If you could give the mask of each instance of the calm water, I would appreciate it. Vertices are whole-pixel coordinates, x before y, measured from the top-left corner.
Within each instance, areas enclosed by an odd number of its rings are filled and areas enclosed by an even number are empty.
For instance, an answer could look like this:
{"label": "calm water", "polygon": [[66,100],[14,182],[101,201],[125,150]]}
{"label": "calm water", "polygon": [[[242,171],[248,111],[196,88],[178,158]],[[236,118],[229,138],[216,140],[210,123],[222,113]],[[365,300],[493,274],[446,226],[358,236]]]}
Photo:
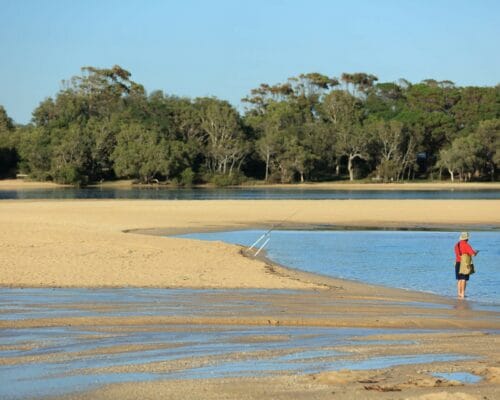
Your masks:
{"label": "calm water", "polygon": [[[269,258],[281,264],[307,271],[326,275],[388,286],[434,293],[452,297],[456,297],[456,283],[454,273],[454,257],[453,248],[458,239],[458,232],[412,231],[273,231],[266,249]],[[475,258],[476,274],[471,277],[467,289],[467,295],[470,300],[492,304],[496,306],[500,306],[500,293],[498,289],[500,285],[500,232],[472,232],[470,244],[481,253]],[[206,240],[216,240],[250,246],[264,231],[255,230],[214,233],[181,235],[185,237]]]}
{"label": "calm water", "polygon": [[8,190],[0,190],[0,199],[135,199],[184,200],[252,199],[256,200],[263,199],[405,199],[500,199],[500,190],[495,189],[487,190],[427,190],[423,191],[411,190],[378,190],[374,191],[364,190],[328,190],[289,188],[219,188],[215,189],[201,188],[184,189],[180,188],[136,188],[128,189],[98,188],[58,188],[54,189]]}

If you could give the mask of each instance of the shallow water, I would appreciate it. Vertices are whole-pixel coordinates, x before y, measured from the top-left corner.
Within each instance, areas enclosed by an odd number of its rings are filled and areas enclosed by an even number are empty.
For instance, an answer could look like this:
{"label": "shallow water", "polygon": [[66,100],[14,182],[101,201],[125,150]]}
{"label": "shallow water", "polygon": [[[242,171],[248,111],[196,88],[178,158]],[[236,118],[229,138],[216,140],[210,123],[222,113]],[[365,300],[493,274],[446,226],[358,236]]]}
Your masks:
{"label": "shallow water", "polygon": [[362,370],[381,369],[408,364],[421,364],[425,363],[467,360],[473,358],[466,356],[460,356],[456,354],[429,354],[394,356],[376,357],[364,360],[344,360],[340,358],[327,359],[336,355],[335,352],[323,351],[318,353],[316,357],[301,358],[301,353],[294,354],[294,362],[291,363],[288,356],[280,356],[271,358],[267,360],[259,360],[259,364],[238,361],[211,365],[207,367],[194,368],[190,370],[172,374],[170,378],[175,379],[182,379],[193,378],[200,379],[229,377],[238,376],[256,376],[271,372],[276,373],[285,371],[290,372],[299,372],[302,374],[312,374],[327,371],[337,371],[342,369],[353,370]]}
{"label": "shallow water", "polygon": [[255,200],[266,199],[398,199],[500,199],[500,189],[460,189],[438,190],[340,190],[318,189],[282,188],[162,188],[148,187],[144,188],[66,188],[9,190],[0,190],[0,199],[151,199],[174,200],[196,200],[249,199]]}
{"label": "shallow water", "polygon": [[[267,293],[266,290],[253,289],[249,290],[239,290],[238,295],[233,299],[229,299],[223,294],[234,293],[229,290],[215,290],[166,289],[126,288],[104,289],[48,289],[44,288],[36,289],[0,289],[0,320],[19,320],[33,318],[110,316],[114,317],[133,316],[164,316],[181,315],[186,317],[198,315],[214,315],[221,314],[235,307],[250,307],[256,311],[261,310],[272,311],[272,306],[259,300],[253,301],[244,299],[239,295],[244,294],[258,295]],[[295,292],[288,290],[273,290],[274,294],[286,294]]]}
{"label": "shallow water", "polygon": [[[29,343],[34,346],[33,350],[2,352],[0,357],[4,358],[48,356],[48,359],[28,360],[12,365],[0,366],[0,382],[9,384],[0,384],[0,398],[7,400],[34,398],[64,394],[91,389],[104,384],[120,382],[144,381],[162,379],[191,379],[254,376],[283,372],[302,373],[313,373],[327,370],[384,368],[396,365],[470,359],[470,357],[453,354],[428,354],[365,358],[361,358],[355,353],[348,353],[335,350],[335,346],[363,346],[368,345],[400,346],[405,340],[373,340],[368,336],[386,334],[405,334],[409,331],[399,330],[301,327],[224,327],[212,326],[208,329],[198,326],[184,326],[152,327],[153,331],[145,331],[138,327],[129,327],[125,330],[103,332],[97,329],[72,327],[16,329],[2,330],[2,341],[11,345]],[[156,362],[168,363],[182,360],[182,367],[177,366],[172,370],[146,372],[98,370],[99,368],[131,366]],[[83,352],[121,345],[154,345],[153,349],[101,354],[92,354]],[[257,341],[248,341],[253,337],[259,337]],[[209,362],[203,360],[207,357],[211,357]]]}
{"label": "shallow water", "polygon": [[440,378],[443,378],[449,381],[456,381],[467,384],[472,384],[480,382],[483,379],[480,376],[465,372],[438,373],[434,373],[433,376]]}
{"label": "shallow water", "polygon": [[[270,259],[280,264],[307,271],[325,275],[387,286],[433,293],[452,297],[456,297],[456,285],[454,267],[455,262],[453,248],[458,239],[458,232],[428,231],[271,231],[271,239],[266,247],[267,255]],[[473,260],[477,271],[470,279],[466,292],[469,301],[464,301],[465,308],[472,299],[475,305],[482,302],[486,308],[488,304],[495,310],[500,306],[500,293],[497,289],[500,285],[500,232],[471,232],[471,245],[481,253]],[[265,232],[257,230],[236,231],[181,235],[180,237],[208,240],[216,240],[249,246]]]}
{"label": "shallow water", "polygon": [[[87,390],[109,383],[143,381],[162,379],[189,379],[254,376],[286,372],[303,374],[332,370],[385,368],[397,365],[471,359],[457,354],[404,354],[393,356],[367,358],[348,349],[366,346],[408,348],[415,344],[412,335],[432,331],[423,330],[262,326],[170,325],[138,325],[114,326],[111,319],[108,325],[91,326],[65,325],[53,327],[13,328],[0,329],[0,358],[5,362],[17,360],[16,364],[0,366],[0,398],[13,400],[57,395]],[[104,317],[125,316],[200,315],[235,315],[250,307],[253,312],[261,308],[271,314],[278,312],[266,299],[270,295],[287,295],[297,292],[284,290],[214,290],[125,288],[121,289],[16,289],[0,288],[0,319],[13,322],[32,318],[93,316]],[[129,368],[147,363],[162,363],[167,369],[136,370]],[[381,339],[381,335],[398,335],[396,339],[386,336]],[[125,366],[125,370],[108,370]]]}

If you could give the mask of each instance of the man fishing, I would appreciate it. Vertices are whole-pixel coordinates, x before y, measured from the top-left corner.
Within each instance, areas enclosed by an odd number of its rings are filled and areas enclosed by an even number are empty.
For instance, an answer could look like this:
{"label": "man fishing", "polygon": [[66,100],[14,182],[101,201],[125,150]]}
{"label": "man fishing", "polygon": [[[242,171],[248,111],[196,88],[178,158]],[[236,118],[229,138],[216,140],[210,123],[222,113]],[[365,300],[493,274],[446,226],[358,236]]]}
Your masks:
{"label": "man fishing", "polygon": [[460,235],[459,240],[454,247],[456,264],[455,262],[455,274],[457,282],[457,290],[459,298],[464,298],[466,286],[469,279],[470,274],[465,274],[461,273],[460,268],[461,261],[462,255],[466,254],[470,256],[470,257],[475,256],[480,252],[475,250],[474,250],[468,242],[470,236],[468,232],[462,232]]}

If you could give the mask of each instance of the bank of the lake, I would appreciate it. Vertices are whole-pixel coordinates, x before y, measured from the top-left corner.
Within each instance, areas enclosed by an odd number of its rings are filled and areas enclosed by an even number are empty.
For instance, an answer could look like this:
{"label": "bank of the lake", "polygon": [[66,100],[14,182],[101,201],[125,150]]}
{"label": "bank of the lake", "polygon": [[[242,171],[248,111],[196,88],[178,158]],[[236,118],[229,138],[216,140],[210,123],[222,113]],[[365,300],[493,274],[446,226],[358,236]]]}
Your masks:
{"label": "bank of the lake", "polygon": [[[413,181],[392,183],[361,181],[353,181],[311,182],[287,184],[272,184],[261,181],[251,181],[235,186],[229,186],[235,188],[263,188],[274,189],[278,188],[285,189],[314,190],[371,190],[375,191],[380,190],[500,190],[500,182],[478,182],[424,181]],[[0,179],[0,190],[14,190],[47,189],[75,187],[73,186],[60,184],[50,181],[35,181],[27,179]],[[89,185],[88,188],[117,189],[142,188],[167,188],[174,189],[180,187],[176,185],[165,183],[142,184],[134,182],[133,180],[118,180],[114,181],[105,181]],[[194,185],[195,188],[218,188],[211,184],[203,184],[201,185]]]}

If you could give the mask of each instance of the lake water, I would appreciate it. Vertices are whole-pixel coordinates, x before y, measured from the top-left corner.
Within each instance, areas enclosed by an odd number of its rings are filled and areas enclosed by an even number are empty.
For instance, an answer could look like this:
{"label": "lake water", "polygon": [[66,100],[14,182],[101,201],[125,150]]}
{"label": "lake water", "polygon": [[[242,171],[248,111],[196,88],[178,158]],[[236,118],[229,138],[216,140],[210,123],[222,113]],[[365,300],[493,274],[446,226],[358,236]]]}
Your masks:
{"label": "lake water", "polygon": [[[425,231],[277,231],[270,232],[271,239],[266,247],[268,257],[277,263],[298,269],[325,275],[387,286],[433,293],[456,298],[456,283],[454,273],[455,260],[453,248],[458,239],[459,232]],[[496,309],[500,304],[499,280],[500,266],[500,232],[471,232],[471,244],[474,249],[480,250],[480,254],[474,260],[477,272],[470,278],[466,293],[469,300],[493,305]],[[234,243],[249,246],[265,232],[258,230],[247,230],[183,235],[179,237]]]}
{"label": "lake water", "polygon": [[18,190],[0,190],[0,199],[147,199],[170,200],[197,200],[250,199],[256,200],[265,199],[314,199],[318,200],[323,199],[500,199],[500,190],[496,189],[472,190],[467,189],[437,190],[341,190],[286,188],[158,188],[152,187],[140,188],[135,187],[130,189],[106,188],[65,188]]}

